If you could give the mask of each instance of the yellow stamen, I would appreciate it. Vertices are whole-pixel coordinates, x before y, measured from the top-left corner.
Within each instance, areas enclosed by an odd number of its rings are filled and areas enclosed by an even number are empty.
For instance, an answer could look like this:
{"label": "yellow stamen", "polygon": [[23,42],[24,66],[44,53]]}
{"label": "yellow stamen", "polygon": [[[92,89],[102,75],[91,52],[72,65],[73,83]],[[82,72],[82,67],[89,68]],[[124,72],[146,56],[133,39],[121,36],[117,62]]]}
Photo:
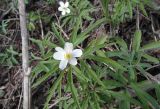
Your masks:
{"label": "yellow stamen", "polygon": [[66,53],[64,57],[66,58],[64,59],[68,59],[68,60],[72,58],[72,54],[70,53]]}

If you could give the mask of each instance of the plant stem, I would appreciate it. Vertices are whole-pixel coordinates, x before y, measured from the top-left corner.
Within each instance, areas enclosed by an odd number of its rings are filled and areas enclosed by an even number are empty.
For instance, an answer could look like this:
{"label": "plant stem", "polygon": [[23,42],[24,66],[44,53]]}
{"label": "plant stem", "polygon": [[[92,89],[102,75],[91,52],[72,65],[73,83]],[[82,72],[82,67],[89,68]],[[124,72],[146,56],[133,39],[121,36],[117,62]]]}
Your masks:
{"label": "plant stem", "polygon": [[31,70],[29,67],[29,62],[28,47],[28,37],[27,26],[26,22],[27,23],[26,19],[25,6],[24,0],[18,0],[19,11],[20,19],[21,36],[22,40],[22,65],[24,77],[23,80],[23,109],[31,109],[31,99],[30,94],[31,96],[30,83],[30,79],[29,77]]}

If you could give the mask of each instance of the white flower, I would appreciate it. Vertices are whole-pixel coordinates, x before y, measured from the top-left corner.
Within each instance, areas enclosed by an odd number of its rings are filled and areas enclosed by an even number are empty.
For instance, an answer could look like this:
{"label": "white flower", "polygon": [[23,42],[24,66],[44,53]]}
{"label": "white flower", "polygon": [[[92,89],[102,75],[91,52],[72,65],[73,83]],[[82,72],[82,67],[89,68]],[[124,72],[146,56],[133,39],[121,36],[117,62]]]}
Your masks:
{"label": "white flower", "polygon": [[61,1],[59,2],[60,6],[58,9],[60,12],[61,10],[61,14],[64,15],[67,13],[70,13],[70,9],[68,8],[69,6],[69,2],[64,3],[64,2]]}
{"label": "white flower", "polygon": [[55,50],[57,51],[53,54],[53,58],[57,60],[60,60],[59,68],[62,70],[65,69],[68,63],[72,65],[77,65],[77,61],[76,57],[81,57],[82,53],[82,50],[80,49],[74,49],[73,51],[73,44],[68,42],[66,42],[64,46],[64,49],[60,47],[56,47]]}

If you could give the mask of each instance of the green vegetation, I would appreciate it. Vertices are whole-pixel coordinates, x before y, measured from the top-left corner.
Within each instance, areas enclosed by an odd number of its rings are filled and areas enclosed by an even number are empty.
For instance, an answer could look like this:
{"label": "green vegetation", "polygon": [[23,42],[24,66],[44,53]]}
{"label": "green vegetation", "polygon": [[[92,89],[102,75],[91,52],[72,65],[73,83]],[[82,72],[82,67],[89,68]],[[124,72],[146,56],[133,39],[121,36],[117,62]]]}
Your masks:
{"label": "green vegetation", "polygon": [[[159,54],[160,46],[160,42],[159,37],[153,36],[151,24],[146,27],[141,22],[149,24],[147,22],[154,23],[145,19],[150,19],[150,13],[153,9],[147,5],[153,2],[152,0],[98,0],[68,0],[69,4],[70,13],[62,16],[58,10],[59,3],[54,0],[37,1],[36,3],[26,0],[28,27],[30,39],[29,54],[30,52],[30,64],[32,68],[31,79],[33,95],[33,107],[40,109],[49,109],[53,108],[60,109],[134,109],[134,107],[140,107],[143,109],[160,109],[160,80],[155,76],[160,74],[160,58]],[[17,20],[11,20],[12,16],[16,17],[17,8],[15,6],[4,18],[0,19],[0,40],[1,44],[5,43],[10,46],[0,47],[0,67],[3,69],[13,69],[21,64],[21,49],[17,46],[15,46],[19,40],[17,37],[12,41],[8,39],[12,38],[10,31],[14,26],[12,25],[19,25]],[[75,66],[68,64],[65,70],[59,70],[59,61],[55,60],[53,56],[56,47],[64,47],[65,42],[69,42],[73,43],[74,48],[82,49],[83,55],[78,60],[78,64]],[[10,4],[15,4],[11,0]],[[20,29],[17,26],[16,29]],[[0,96],[1,94],[1,88],[0,90]]]}

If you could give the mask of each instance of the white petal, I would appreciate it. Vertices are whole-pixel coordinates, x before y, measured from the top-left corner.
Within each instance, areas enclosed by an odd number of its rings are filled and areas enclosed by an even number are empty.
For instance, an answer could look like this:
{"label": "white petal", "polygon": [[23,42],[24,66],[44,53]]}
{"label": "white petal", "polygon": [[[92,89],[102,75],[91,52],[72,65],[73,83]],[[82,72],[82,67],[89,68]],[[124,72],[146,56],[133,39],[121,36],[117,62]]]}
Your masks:
{"label": "white petal", "polygon": [[68,42],[66,42],[64,48],[65,51],[71,53],[73,49],[73,44]]}
{"label": "white petal", "polygon": [[63,8],[61,7],[58,8],[59,11],[63,11]]}
{"label": "white petal", "polygon": [[60,1],[59,3],[61,7],[64,7],[65,5],[63,1]]}
{"label": "white petal", "polygon": [[64,9],[61,14],[64,15],[66,14],[66,11]]}
{"label": "white petal", "polygon": [[69,6],[69,2],[66,2],[64,5],[64,7],[68,8]]}
{"label": "white petal", "polygon": [[60,60],[59,68],[62,70],[66,68],[68,61],[69,60],[62,60],[61,62]]}
{"label": "white petal", "polygon": [[53,58],[57,60],[64,60],[64,52],[56,52],[53,54]]}
{"label": "white petal", "polygon": [[73,49],[72,55],[73,53],[73,57],[81,57],[82,53],[82,50],[80,49],[75,49],[74,51]]}
{"label": "white petal", "polygon": [[59,47],[57,47],[54,49],[58,52],[65,52],[63,48]]}
{"label": "white petal", "polygon": [[72,65],[77,65],[77,59],[75,58],[71,58],[73,59],[69,60],[69,63]]}
{"label": "white petal", "polygon": [[70,9],[68,7],[66,10],[67,13],[70,13]]}

